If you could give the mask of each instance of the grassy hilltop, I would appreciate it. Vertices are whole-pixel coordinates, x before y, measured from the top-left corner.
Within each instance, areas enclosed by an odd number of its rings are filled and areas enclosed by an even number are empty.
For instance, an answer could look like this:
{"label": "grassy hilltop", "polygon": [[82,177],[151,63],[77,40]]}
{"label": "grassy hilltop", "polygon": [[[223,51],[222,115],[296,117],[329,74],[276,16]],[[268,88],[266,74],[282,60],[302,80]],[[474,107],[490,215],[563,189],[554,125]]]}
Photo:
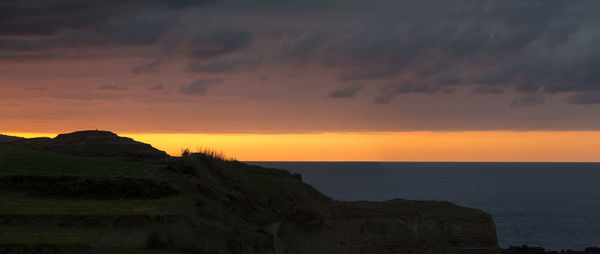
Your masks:
{"label": "grassy hilltop", "polygon": [[195,153],[186,152],[180,157],[170,157],[150,146],[106,132],[87,131],[64,135],[53,139],[16,140],[0,146],[0,253],[249,253],[498,253],[493,222],[488,214],[478,210],[459,207],[446,202],[427,202],[399,200],[384,202],[341,202],[332,200],[303,182],[300,177],[284,170],[263,168],[229,160],[211,152]]}

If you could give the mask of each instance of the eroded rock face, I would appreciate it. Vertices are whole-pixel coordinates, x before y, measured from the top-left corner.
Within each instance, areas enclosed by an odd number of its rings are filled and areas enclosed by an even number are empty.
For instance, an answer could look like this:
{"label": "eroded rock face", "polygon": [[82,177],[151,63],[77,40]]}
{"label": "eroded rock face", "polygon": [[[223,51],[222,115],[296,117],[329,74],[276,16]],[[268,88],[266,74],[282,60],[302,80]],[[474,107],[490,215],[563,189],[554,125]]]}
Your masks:
{"label": "eroded rock face", "polygon": [[327,207],[307,210],[303,209],[297,210],[293,216],[279,225],[277,236],[280,245],[277,249],[277,253],[355,253],[360,254],[364,253],[375,254],[410,253],[500,254],[500,250],[497,243],[494,223],[490,215],[475,209],[462,208],[445,202],[427,202],[395,200],[382,203],[368,202],[338,202],[334,205]]}
{"label": "eroded rock face", "polygon": [[49,151],[79,156],[100,157],[112,157],[147,158],[158,159],[168,157],[167,153],[154,148],[150,145],[136,141],[130,138],[121,137],[111,132],[105,131],[82,131],[59,135],[55,138],[37,138],[17,140],[8,144],[26,148]]}

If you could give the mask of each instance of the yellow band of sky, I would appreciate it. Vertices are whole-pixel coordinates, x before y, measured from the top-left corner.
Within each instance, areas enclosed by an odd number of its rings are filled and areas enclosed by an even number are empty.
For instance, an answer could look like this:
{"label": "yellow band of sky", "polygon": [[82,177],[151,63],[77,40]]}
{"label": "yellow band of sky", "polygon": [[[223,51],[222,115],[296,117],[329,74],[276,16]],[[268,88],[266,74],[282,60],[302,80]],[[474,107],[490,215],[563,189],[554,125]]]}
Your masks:
{"label": "yellow band of sky", "polygon": [[[531,162],[535,161],[556,162],[600,162],[600,131],[529,131],[525,132],[509,131],[465,131],[463,132],[375,132],[351,133],[280,134],[140,134],[118,133],[122,136],[127,136],[152,145],[173,155],[179,155],[183,148],[197,149],[208,148],[219,150],[241,161],[456,161]],[[31,133],[6,133],[12,135],[28,137],[53,136],[57,134]]]}

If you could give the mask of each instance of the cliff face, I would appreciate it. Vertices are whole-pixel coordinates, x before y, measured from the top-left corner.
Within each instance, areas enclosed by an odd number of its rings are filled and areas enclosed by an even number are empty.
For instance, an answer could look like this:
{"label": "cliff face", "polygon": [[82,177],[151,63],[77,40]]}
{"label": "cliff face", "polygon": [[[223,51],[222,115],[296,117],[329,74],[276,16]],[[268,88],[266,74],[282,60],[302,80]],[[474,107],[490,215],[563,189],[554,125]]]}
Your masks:
{"label": "cliff face", "polygon": [[381,203],[369,202],[337,202],[328,206],[311,210],[297,210],[293,216],[279,225],[276,234],[276,253],[354,253],[387,254],[398,253],[444,253],[477,254],[495,254],[500,253],[496,238],[495,227],[491,216],[478,210],[459,207],[446,202],[431,202],[396,200]]}

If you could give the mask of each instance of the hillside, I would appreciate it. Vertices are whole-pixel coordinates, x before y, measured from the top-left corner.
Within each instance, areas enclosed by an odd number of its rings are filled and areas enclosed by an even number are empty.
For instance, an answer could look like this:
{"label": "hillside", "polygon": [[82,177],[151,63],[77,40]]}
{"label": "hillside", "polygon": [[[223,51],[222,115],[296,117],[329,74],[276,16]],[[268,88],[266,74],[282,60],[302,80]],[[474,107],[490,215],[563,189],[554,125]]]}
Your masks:
{"label": "hillside", "polygon": [[0,134],[0,143],[4,143],[14,141],[22,138],[18,137],[10,136]]}
{"label": "hillside", "polygon": [[[153,151],[151,146],[104,132],[87,131],[58,136],[54,139],[25,140],[0,145],[0,249],[1,253],[226,253],[499,253],[494,226],[491,216],[479,210],[459,207],[446,202],[409,201],[398,199],[385,202],[346,202],[334,201],[302,182],[301,177],[283,170],[262,168],[201,153],[184,153],[182,157],[148,156],[144,150]],[[119,151],[109,155],[108,150]]]}

